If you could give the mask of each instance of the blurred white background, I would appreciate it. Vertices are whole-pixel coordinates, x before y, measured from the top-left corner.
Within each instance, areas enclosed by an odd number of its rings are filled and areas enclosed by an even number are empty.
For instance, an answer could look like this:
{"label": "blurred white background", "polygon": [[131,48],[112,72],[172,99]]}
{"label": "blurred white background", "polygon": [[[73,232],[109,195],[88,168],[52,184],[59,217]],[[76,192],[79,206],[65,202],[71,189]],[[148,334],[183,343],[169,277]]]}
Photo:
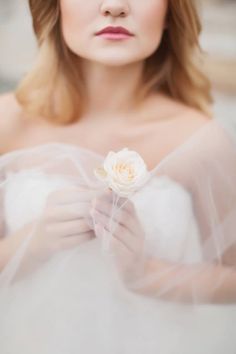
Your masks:
{"label": "blurred white background", "polygon": [[[236,20],[236,0],[197,0],[199,3],[200,11],[203,23],[203,31],[201,37],[201,42],[203,49],[208,53],[205,68],[212,82],[215,101],[214,108],[215,116],[221,119],[230,119],[236,125]],[[28,10],[27,0],[0,0],[0,92],[12,90],[20,79],[29,68],[33,61],[37,52],[37,48],[31,26],[31,21]]]}

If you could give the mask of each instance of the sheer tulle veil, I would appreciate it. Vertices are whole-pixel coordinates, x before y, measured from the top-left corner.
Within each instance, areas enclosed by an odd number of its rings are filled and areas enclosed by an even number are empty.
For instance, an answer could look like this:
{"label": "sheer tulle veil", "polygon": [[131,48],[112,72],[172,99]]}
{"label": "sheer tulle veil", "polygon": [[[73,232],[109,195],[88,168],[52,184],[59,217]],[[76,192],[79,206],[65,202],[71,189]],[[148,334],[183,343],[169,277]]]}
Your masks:
{"label": "sheer tulle veil", "polygon": [[[120,353],[180,354],[221,353],[234,354],[236,346],[236,181],[236,135],[230,125],[216,119],[210,121],[149,171],[149,177],[143,185],[126,197],[120,196],[106,187],[94,174],[94,170],[103,163],[105,156],[77,145],[54,142],[11,152],[0,157],[1,239],[10,238],[25,227],[25,234],[8,260],[0,269],[0,350],[2,354],[65,354]],[[49,197],[54,192],[64,191],[72,185],[91,194],[91,208],[101,207],[101,214],[87,213],[86,221],[96,237],[75,247],[59,250],[46,258],[33,256],[29,251]],[[99,216],[104,228],[99,227]]]}

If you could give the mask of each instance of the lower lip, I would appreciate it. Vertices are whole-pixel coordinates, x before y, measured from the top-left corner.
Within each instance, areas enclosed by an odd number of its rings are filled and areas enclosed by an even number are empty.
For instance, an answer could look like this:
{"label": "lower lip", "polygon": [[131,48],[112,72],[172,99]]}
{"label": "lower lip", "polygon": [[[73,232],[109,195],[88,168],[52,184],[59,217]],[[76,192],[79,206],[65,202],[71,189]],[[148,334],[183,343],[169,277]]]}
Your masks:
{"label": "lower lip", "polygon": [[104,33],[97,35],[97,36],[105,38],[105,39],[118,40],[131,38],[132,36],[127,34],[121,33]]}

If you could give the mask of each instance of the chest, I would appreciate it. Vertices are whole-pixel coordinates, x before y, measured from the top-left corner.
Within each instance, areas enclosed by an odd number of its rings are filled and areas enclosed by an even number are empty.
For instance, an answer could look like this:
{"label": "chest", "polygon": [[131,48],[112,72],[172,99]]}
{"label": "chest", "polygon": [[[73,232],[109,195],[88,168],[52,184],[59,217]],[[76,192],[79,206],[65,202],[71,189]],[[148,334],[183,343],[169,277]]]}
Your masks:
{"label": "chest", "polygon": [[142,157],[146,163],[148,168],[152,169],[178,145],[179,136],[174,133],[175,129],[164,124],[148,123],[149,122],[130,126],[126,125],[89,125],[77,124],[73,126],[64,126],[34,125],[32,124],[18,132],[9,143],[8,151],[12,151],[23,148],[32,147],[53,142],[64,143],[85,148],[105,156],[110,150],[117,151],[125,147],[137,151]]}

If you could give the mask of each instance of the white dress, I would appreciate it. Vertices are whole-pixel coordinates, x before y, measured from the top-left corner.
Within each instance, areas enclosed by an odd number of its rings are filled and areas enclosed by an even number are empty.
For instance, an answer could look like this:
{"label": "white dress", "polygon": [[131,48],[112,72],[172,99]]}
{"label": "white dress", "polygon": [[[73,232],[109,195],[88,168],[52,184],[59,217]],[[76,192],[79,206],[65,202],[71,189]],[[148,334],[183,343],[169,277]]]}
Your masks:
{"label": "white dress", "polygon": [[[236,303],[200,303],[197,292],[190,302],[168,300],[161,296],[146,296],[130,291],[119,276],[110,253],[103,250],[100,239],[95,238],[77,247],[59,253],[32,273],[14,281],[14,275],[21,261],[23,247],[19,251],[0,273],[0,354],[7,354],[165,354],[236,354]],[[167,260],[175,264],[179,262],[186,265],[201,264],[206,257],[202,244],[199,222],[195,214],[193,195],[185,186],[172,178],[173,174],[166,167],[175,165],[177,155],[171,155],[175,160],[168,158],[154,170],[155,174],[149,183],[131,198],[145,232],[147,249],[152,256]],[[5,224],[5,233],[7,238],[24,225],[40,217],[48,195],[53,191],[71,185],[71,179],[64,173],[51,174],[38,162],[32,167],[23,167],[29,156],[48,156],[48,151],[52,152],[52,156],[74,156],[75,153],[87,156],[85,160],[80,159],[81,165],[88,166],[88,158],[98,157],[79,147],[53,143],[40,146],[33,150],[22,150],[19,158],[16,151],[2,157],[5,167],[6,157],[10,166],[13,161],[18,163],[16,170],[5,169],[4,195],[2,212]],[[213,216],[209,214],[209,221],[212,225]],[[209,205],[216,211],[209,197]],[[227,175],[227,187],[231,177]],[[201,182],[199,173],[197,181]]]}

